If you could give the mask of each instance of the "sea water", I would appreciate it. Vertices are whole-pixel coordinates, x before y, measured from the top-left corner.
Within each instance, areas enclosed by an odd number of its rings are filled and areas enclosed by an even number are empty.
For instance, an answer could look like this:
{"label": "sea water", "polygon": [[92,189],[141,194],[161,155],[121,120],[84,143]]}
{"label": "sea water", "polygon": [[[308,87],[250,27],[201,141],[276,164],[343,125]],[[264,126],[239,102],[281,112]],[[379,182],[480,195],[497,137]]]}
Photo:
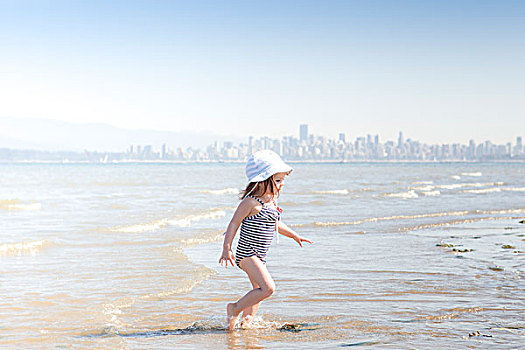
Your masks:
{"label": "sea water", "polygon": [[296,164],[279,199],[284,221],[300,234],[315,241],[301,248],[286,236],[270,248],[267,267],[278,285],[273,297],[263,302],[254,323],[229,333],[225,329],[225,306],[250,290],[249,280],[241,269],[219,266],[224,231],[238,203],[238,192],[246,185],[243,164],[80,164],[0,164],[0,347],[27,349],[241,349],[338,348],[343,347],[413,349],[460,348],[518,348],[525,340],[524,266],[525,214],[525,163],[396,163]]}

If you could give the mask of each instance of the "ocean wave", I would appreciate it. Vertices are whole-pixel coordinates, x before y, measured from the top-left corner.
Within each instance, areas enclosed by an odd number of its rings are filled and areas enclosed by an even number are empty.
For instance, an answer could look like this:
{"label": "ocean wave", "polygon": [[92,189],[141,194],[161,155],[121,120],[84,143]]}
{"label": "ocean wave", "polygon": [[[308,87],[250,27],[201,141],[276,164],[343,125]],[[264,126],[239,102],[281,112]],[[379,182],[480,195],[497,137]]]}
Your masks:
{"label": "ocean wave", "polygon": [[158,221],[150,223],[142,224],[138,224],[126,226],[118,227],[111,229],[110,230],[110,231],[115,232],[132,233],[136,233],[149,232],[157,230],[168,225],[168,221],[167,219],[163,219]]}
{"label": "ocean wave", "polygon": [[428,185],[426,186],[420,186],[414,187],[410,187],[411,190],[428,191],[432,191],[435,187],[436,186]]}
{"label": "ocean wave", "polygon": [[386,193],[382,195],[385,197],[399,198],[410,199],[417,198],[419,197],[417,193],[414,190],[410,190],[406,192],[396,193]]}
{"label": "ocean wave", "polygon": [[343,222],[314,222],[314,226],[334,226],[353,225],[357,225],[365,223],[396,220],[418,219],[423,218],[441,217],[450,216],[459,216],[466,215],[470,212],[466,211],[456,211],[452,212],[444,212],[423,214],[409,215],[397,215],[386,217],[369,218],[360,220]]}
{"label": "ocean wave", "polygon": [[465,190],[461,191],[461,193],[465,193],[484,194],[498,192],[508,191],[511,192],[525,192],[525,187],[518,188],[512,187],[493,187],[491,188],[482,189],[474,190]]}
{"label": "ocean wave", "polygon": [[203,266],[198,266],[193,272],[190,278],[185,279],[174,288],[152,295],[145,296],[143,299],[148,299],[152,297],[164,298],[172,295],[181,294],[185,294],[191,292],[195,287],[199,285],[213,275],[217,273],[217,271],[207,267]]}
{"label": "ocean wave", "polygon": [[239,189],[235,188],[224,188],[226,189],[214,190],[205,190],[201,191],[201,193],[205,193],[219,195],[223,195],[230,194],[237,195],[241,192]]}
{"label": "ocean wave", "polygon": [[436,315],[422,316],[417,319],[421,320],[425,320],[440,321],[454,319],[465,313],[477,313],[481,312],[485,310],[485,308],[481,307],[474,307],[472,308],[456,308],[443,310],[443,314]]}
{"label": "ocean wave", "polygon": [[214,209],[210,211],[199,215],[190,215],[186,217],[178,219],[169,219],[165,218],[157,221],[141,224],[136,224],[132,225],[115,227],[108,230],[112,232],[135,233],[152,232],[167,226],[186,227],[191,227],[192,223],[198,222],[204,220],[216,219],[224,217],[227,213],[221,209]]}
{"label": "ocean wave", "polygon": [[482,176],[482,173],[480,172],[464,172],[460,174],[463,176],[480,177]]}
{"label": "ocean wave", "polygon": [[473,218],[458,220],[443,222],[439,223],[425,224],[408,227],[400,228],[399,231],[413,231],[448,226],[463,224],[476,222],[494,220],[516,220],[521,217],[479,217],[477,218]]}
{"label": "ocean wave", "polygon": [[[516,214],[521,214],[525,213],[525,208],[515,208],[513,209],[487,210],[461,211],[442,212],[410,215],[396,215],[385,217],[376,217],[353,221],[333,222],[314,222],[313,225],[322,227],[333,226],[358,225],[366,223],[399,220],[409,220],[427,218],[434,218],[454,216],[479,215],[493,215]],[[307,226],[306,224],[297,224],[293,227],[302,227]]]}
{"label": "ocean wave", "polygon": [[160,292],[147,294],[134,297],[124,297],[109,303],[102,305],[101,313],[107,316],[107,324],[112,329],[116,327],[117,329],[123,327],[124,323],[119,319],[123,309],[130,308],[138,302],[144,300],[151,300],[162,299],[173,295],[190,293],[193,289],[211,276],[217,273],[217,271],[203,266],[197,266],[188,276],[177,283],[174,287]]}
{"label": "ocean wave", "polygon": [[223,240],[223,234],[222,229],[221,231],[207,234],[204,234],[200,236],[192,238],[181,239],[180,242],[184,247],[191,247],[197,245],[216,242]]}
{"label": "ocean wave", "polygon": [[25,203],[17,199],[12,199],[8,200],[1,200],[0,203],[0,210],[9,210],[32,211],[40,210],[43,208],[42,207],[41,203],[34,202],[30,203]]}
{"label": "ocean wave", "polygon": [[203,214],[197,215],[191,215],[182,219],[172,220],[168,220],[168,224],[173,226],[186,227],[190,227],[192,223],[197,222],[204,220],[216,219],[221,218],[226,216],[226,212],[221,209],[215,209],[211,211]]}
{"label": "ocean wave", "polygon": [[431,185],[435,182],[431,181],[418,181],[416,182],[410,182],[413,184],[430,185]]}
{"label": "ocean wave", "polygon": [[500,188],[495,187],[497,188],[492,188],[473,190],[464,190],[459,192],[463,193],[467,193],[482,194],[489,193],[500,192],[503,190]]}
{"label": "ocean wave", "polygon": [[439,190],[435,190],[431,191],[425,191],[421,192],[423,195],[428,196],[439,196],[441,194]]}
{"label": "ocean wave", "polygon": [[450,190],[455,189],[473,187],[481,187],[496,186],[500,186],[504,185],[504,182],[488,182],[486,183],[464,183],[452,184],[440,185],[436,185],[436,188],[446,189]]}
{"label": "ocean wave", "polygon": [[476,210],[471,212],[471,213],[478,214],[486,214],[490,215],[505,214],[516,214],[525,213],[525,208],[517,208],[515,209],[510,209],[490,210]]}
{"label": "ocean wave", "polygon": [[461,178],[462,177],[458,175],[455,175],[451,176],[451,177],[456,180],[460,180]]}
{"label": "ocean wave", "polygon": [[333,190],[317,191],[313,191],[314,194],[325,194],[342,195],[347,195],[351,192],[350,191],[346,189],[342,189],[340,190]]}
{"label": "ocean wave", "polygon": [[11,256],[36,255],[44,249],[52,245],[51,241],[45,240],[40,240],[38,241],[0,244],[0,257]]}
{"label": "ocean wave", "polygon": [[503,191],[521,192],[525,192],[525,187],[521,187],[517,188],[513,187],[505,187],[507,188],[502,188]]}

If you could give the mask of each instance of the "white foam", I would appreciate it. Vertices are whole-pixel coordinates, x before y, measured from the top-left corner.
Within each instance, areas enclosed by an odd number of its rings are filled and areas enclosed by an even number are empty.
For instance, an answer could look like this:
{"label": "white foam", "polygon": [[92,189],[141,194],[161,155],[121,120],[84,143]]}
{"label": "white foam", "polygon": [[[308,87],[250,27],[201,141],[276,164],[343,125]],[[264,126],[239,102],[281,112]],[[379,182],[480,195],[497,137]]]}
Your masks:
{"label": "white foam", "polygon": [[465,193],[470,193],[479,194],[492,193],[505,191],[514,192],[525,192],[525,187],[518,188],[514,187],[493,187],[491,188],[482,189],[476,190],[464,190],[460,192]]}
{"label": "white foam", "polygon": [[222,230],[220,231],[221,232],[204,235],[194,238],[183,239],[180,241],[183,246],[187,247],[191,247],[197,245],[209,243],[222,241],[224,236]]}
{"label": "white foam", "polygon": [[411,187],[410,189],[414,190],[425,191],[430,191],[434,189],[435,187],[431,185],[429,185],[425,186]]}
{"label": "white foam", "polygon": [[219,209],[215,209],[203,214],[197,215],[190,215],[186,217],[178,219],[167,219],[167,218],[152,222],[148,223],[141,224],[137,224],[126,226],[121,226],[109,229],[112,232],[135,233],[152,232],[167,226],[187,227],[191,227],[192,223],[204,220],[211,219],[215,219],[223,217],[226,215],[226,211]]}
{"label": "white foam", "polygon": [[412,182],[412,184],[417,184],[428,185],[432,185],[433,183],[433,181],[420,181],[416,182]]}
{"label": "white foam", "polygon": [[185,218],[176,220],[168,220],[168,224],[175,226],[184,227],[190,227],[193,222],[198,222],[203,220],[216,219],[224,217],[227,213],[223,210],[217,209],[204,214],[198,215],[191,215]]}
{"label": "white foam", "polygon": [[317,226],[325,227],[336,226],[356,225],[360,224],[364,222],[364,220],[358,220],[360,221],[346,222],[314,222],[314,225]]}
{"label": "white foam", "polygon": [[355,221],[343,222],[314,222],[314,226],[334,226],[353,225],[357,225],[370,222],[377,222],[395,220],[399,220],[416,219],[436,217],[457,216],[464,216],[470,213],[467,211],[454,211],[452,212],[443,212],[423,214],[407,215],[397,215],[386,217],[381,217],[369,218]]}
{"label": "white foam", "polygon": [[191,227],[191,225],[192,221],[190,217],[185,217],[187,218],[167,220],[167,222],[169,225],[183,228],[184,227]]}
{"label": "white foam", "polygon": [[[369,218],[355,221],[341,222],[314,222],[313,225],[325,227],[334,226],[357,225],[370,222],[377,222],[395,220],[408,220],[425,218],[454,216],[463,217],[470,214],[478,215],[483,214],[518,214],[525,213],[525,208],[520,208],[516,209],[490,210],[486,211],[482,210],[468,211],[441,212],[424,214],[408,215],[398,215],[387,217],[383,217]],[[421,225],[403,229],[401,230],[412,230],[443,225],[441,222],[437,224]],[[464,219],[460,221],[450,221],[453,222],[471,222],[489,219],[491,218],[473,218],[471,219]]]}
{"label": "white foam", "polygon": [[516,214],[525,213],[525,208],[520,208],[516,209],[512,209],[494,210],[478,210],[474,211],[474,213],[479,214]]}
{"label": "white foam", "polygon": [[466,186],[463,184],[451,184],[449,185],[439,185],[436,187],[443,189],[447,189],[451,190],[452,189],[456,189],[461,188]]}
{"label": "white foam", "polygon": [[[161,298],[169,297],[170,296],[180,294],[185,294],[191,292],[195,287],[199,285],[213,275],[218,273],[216,270],[203,266],[199,266],[194,270],[192,275],[181,282],[178,283],[177,287],[158,293],[154,296]],[[142,299],[148,299],[152,296],[150,295],[142,297]]]}
{"label": "white foam", "polygon": [[481,172],[473,172],[467,173],[469,172],[464,172],[460,174],[463,176],[479,177],[483,175],[482,174]]}
{"label": "white foam", "polygon": [[383,195],[386,197],[400,198],[409,199],[417,198],[419,197],[417,193],[413,190],[408,190],[410,191],[399,193],[387,193]]}
{"label": "white foam", "polygon": [[35,202],[31,203],[24,203],[17,199],[12,199],[8,200],[4,200],[0,201],[0,209],[7,210],[33,211],[40,210],[42,209],[42,204],[40,203]]}
{"label": "white foam", "polygon": [[224,188],[226,189],[214,190],[204,190],[200,192],[202,193],[206,193],[218,195],[224,195],[229,194],[238,195],[240,192],[240,190],[236,188]]}
{"label": "white foam", "polygon": [[42,206],[41,203],[33,203],[29,204],[17,204],[9,206],[9,208],[7,209],[14,210],[29,210],[27,211],[34,210],[41,210]]}
{"label": "white foam", "polygon": [[473,187],[479,187],[496,186],[500,186],[504,184],[503,182],[490,182],[486,183],[464,183],[452,184],[440,185],[436,185],[436,188],[447,189],[452,190],[450,189],[455,189]]}
{"label": "white foam", "polygon": [[503,191],[499,188],[495,187],[497,188],[492,188],[473,190],[464,190],[460,192],[463,193],[468,193],[481,194],[490,193],[499,192]]}
{"label": "white foam", "polygon": [[423,191],[422,194],[426,196],[439,196],[441,194],[439,190],[434,190],[432,191]]}
{"label": "white foam", "polygon": [[461,178],[462,177],[458,175],[455,175],[451,176],[451,177],[456,180],[460,180]]}
{"label": "white foam", "polygon": [[143,224],[139,224],[127,226],[123,226],[110,229],[110,231],[114,232],[135,233],[149,232],[157,230],[168,225],[168,221],[167,219],[163,219],[158,221],[150,223]]}
{"label": "white foam", "polygon": [[342,195],[347,195],[351,192],[350,191],[346,189],[342,189],[340,190],[333,190],[317,191],[313,191],[314,194],[325,194]]}
{"label": "white foam", "polygon": [[41,240],[37,241],[16,243],[12,243],[0,244],[0,256],[14,256],[31,255],[35,255],[39,252],[45,247],[50,245],[50,242],[46,240]]}
{"label": "white foam", "polygon": [[525,192],[525,187],[515,188],[517,187],[505,187],[507,188],[502,188],[503,191],[522,192]]}

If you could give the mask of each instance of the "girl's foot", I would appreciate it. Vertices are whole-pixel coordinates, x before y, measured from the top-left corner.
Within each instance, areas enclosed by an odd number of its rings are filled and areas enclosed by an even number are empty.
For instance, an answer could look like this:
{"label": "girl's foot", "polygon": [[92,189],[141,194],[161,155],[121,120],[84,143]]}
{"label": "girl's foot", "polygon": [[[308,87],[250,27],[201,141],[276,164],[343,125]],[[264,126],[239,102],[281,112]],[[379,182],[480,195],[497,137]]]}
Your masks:
{"label": "girl's foot", "polygon": [[253,320],[253,317],[250,315],[247,316],[242,318],[244,319],[241,320],[241,328],[244,329],[251,329]]}
{"label": "girl's foot", "polygon": [[229,303],[227,306],[227,328],[228,330],[232,330],[234,329],[238,319],[240,315],[240,313],[236,315],[235,314],[234,309],[235,311],[235,304],[233,303]]}

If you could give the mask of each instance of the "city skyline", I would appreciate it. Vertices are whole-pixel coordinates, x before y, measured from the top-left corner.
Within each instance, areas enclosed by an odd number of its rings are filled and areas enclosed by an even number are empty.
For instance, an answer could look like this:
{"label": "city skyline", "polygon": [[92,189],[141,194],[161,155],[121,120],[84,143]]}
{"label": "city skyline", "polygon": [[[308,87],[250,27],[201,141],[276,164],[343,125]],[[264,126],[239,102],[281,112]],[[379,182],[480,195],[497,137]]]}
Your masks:
{"label": "city skyline", "polygon": [[[134,144],[149,145],[158,149],[164,144],[168,144],[172,147],[203,149],[217,141],[238,143],[247,142],[249,137],[276,138],[295,136],[302,140],[301,133],[309,130],[314,130],[315,134],[330,139],[338,139],[342,133],[348,138],[356,138],[371,135],[377,135],[383,140],[397,140],[400,132],[409,136],[404,130],[396,129],[393,137],[389,138],[379,133],[372,131],[359,134],[348,130],[341,129],[329,135],[323,134],[309,124],[302,123],[295,126],[296,131],[280,137],[278,133],[263,135],[246,135],[242,137],[220,135],[209,132],[195,132],[181,133],[158,130],[137,130],[122,128],[117,128],[105,123],[72,123],[53,120],[23,119],[18,121],[12,118],[0,118],[0,123],[3,127],[0,131],[0,148],[24,150],[23,149],[42,151],[83,151],[118,152]],[[484,139],[467,137],[465,143],[461,140],[431,142],[421,137],[419,133],[408,138],[417,139],[420,143],[433,144],[442,144],[451,143],[467,144],[472,140],[476,143],[481,143],[487,141],[504,144],[515,141],[516,137],[521,137],[519,129],[513,135],[509,135],[500,142],[495,141],[491,136]],[[303,125],[307,125],[307,130],[300,130]],[[2,131],[7,131],[3,136]],[[77,141],[73,144],[69,141]]]}
{"label": "city skyline", "polygon": [[[355,135],[379,134],[385,139],[395,139],[399,130],[431,143],[468,142],[469,138],[504,143],[524,129],[525,51],[523,40],[525,33],[525,3],[518,1],[486,1],[460,0],[452,2],[374,1],[313,1],[219,2],[199,0],[188,2],[158,1],[128,1],[52,2],[21,0],[0,3],[0,32],[4,33],[0,50],[0,95],[2,99],[0,118],[55,120],[74,123],[102,123],[131,130],[148,129],[175,132],[207,132],[226,137],[239,137],[273,135],[280,137],[295,134],[297,125],[304,122],[323,135],[336,137],[340,129]],[[0,124],[0,137],[8,137],[6,125]]]}
{"label": "city skyline", "polygon": [[296,135],[274,138],[270,136],[258,137],[249,136],[246,142],[237,143],[230,141],[221,142],[217,141],[203,149],[191,147],[174,147],[165,143],[160,147],[144,144],[132,144],[123,152],[105,152],[85,150],[81,152],[46,152],[35,150],[19,150],[0,147],[0,160],[22,161],[27,160],[83,161],[98,162],[141,161],[195,161],[199,162],[220,161],[244,161],[254,152],[266,149],[273,150],[287,160],[304,161],[464,161],[525,160],[525,149],[521,135],[516,138],[515,143],[496,144],[489,140],[480,143],[470,140],[468,144],[455,143],[451,144],[427,144],[411,137],[406,137],[401,130],[396,140],[382,140],[379,134],[368,134],[364,136],[357,136],[353,139],[342,131],[336,139],[311,133],[308,124],[300,124]]}
{"label": "city skyline", "polygon": [[451,160],[466,161],[515,160],[525,160],[525,150],[521,136],[516,136],[516,143],[508,142],[502,145],[496,144],[489,140],[477,144],[472,138],[467,145],[459,143],[447,144],[426,144],[410,137],[406,138],[401,130],[396,141],[391,140],[381,141],[379,134],[362,136],[358,136],[353,140],[343,132],[339,133],[337,140],[326,136],[310,133],[308,124],[300,124],[297,135],[274,138],[267,136],[256,138],[249,135],[247,143],[217,142],[203,150],[190,148],[184,150],[180,147],[173,151],[165,143],[160,150],[154,150],[151,145],[132,145],[126,152],[128,159],[160,159],[208,161],[244,161],[252,154],[257,151],[268,149],[272,150],[287,160],[332,161],[368,161],[372,160],[387,161],[444,161]]}

